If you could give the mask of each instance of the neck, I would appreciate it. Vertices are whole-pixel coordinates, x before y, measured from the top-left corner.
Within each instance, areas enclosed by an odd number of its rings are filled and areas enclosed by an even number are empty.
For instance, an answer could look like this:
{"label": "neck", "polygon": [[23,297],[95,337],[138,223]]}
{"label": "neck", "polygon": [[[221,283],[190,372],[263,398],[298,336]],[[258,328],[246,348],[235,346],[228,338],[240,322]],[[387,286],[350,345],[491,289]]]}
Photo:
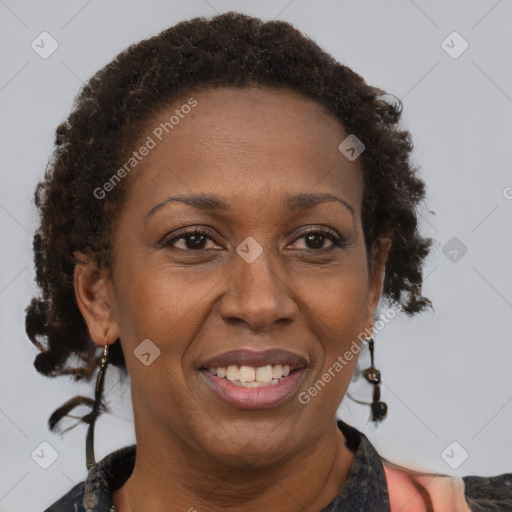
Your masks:
{"label": "neck", "polygon": [[[286,510],[290,512],[317,512],[327,506],[339,493],[347,477],[355,455],[346,447],[344,436],[334,423],[334,428],[329,429],[306,453],[298,453],[278,466],[255,469],[227,468],[207,459],[203,453],[184,453],[179,449],[180,443],[175,444],[171,450],[156,443],[154,436],[150,443],[138,442],[135,466],[130,477],[123,487],[114,493],[114,504],[119,512],[139,512],[143,510],[162,511],[236,511],[243,507],[244,512],[258,512],[262,510]],[[171,453],[172,457],[162,457],[162,453]]]}

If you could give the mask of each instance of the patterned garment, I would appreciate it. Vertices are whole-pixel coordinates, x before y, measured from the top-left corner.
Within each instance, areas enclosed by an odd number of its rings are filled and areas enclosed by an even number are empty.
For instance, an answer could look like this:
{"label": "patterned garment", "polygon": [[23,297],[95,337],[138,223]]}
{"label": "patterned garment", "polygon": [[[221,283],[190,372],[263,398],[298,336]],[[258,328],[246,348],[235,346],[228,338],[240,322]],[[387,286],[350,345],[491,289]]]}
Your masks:
{"label": "patterned garment", "polygon": [[[512,512],[512,472],[493,477],[455,477],[409,471],[389,463],[381,458],[365,435],[339,419],[338,426],[347,440],[347,446],[355,455],[348,477],[339,494],[322,512]],[[131,445],[113,452],[97,463],[90,469],[86,480],[76,485],[66,494],[43,512],[117,512],[112,503],[113,491],[120,488],[129,477],[135,464],[136,445]]]}

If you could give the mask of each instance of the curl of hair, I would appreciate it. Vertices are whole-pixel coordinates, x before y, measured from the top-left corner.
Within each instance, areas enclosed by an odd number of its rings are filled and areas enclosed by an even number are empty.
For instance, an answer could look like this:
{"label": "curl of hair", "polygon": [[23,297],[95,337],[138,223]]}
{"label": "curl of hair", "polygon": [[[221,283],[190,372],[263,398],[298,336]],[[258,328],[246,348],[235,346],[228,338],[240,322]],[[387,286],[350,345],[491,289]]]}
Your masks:
{"label": "curl of hair", "polygon": [[[130,46],[91,78],[82,88],[67,119],[56,130],[54,151],[35,193],[35,204],[40,214],[40,223],[33,240],[36,280],[41,292],[26,308],[26,333],[40,351],[33,363],[37,371],[47,376],[71,375],[77,380],[90,380],[101,359],[76,303],[73,281],[76,250],[89,255],[98,266],[111,267],[112,236],[130,178],[124,179],[101,200],[94,194],[127,159],[146,122],[160,109],[180,96],[203,89],[221,87],[266,87],[293,90],[322,104],[342,125],[347,133],[356,135],[367,147],[360,157],[364,184],[362,218],[366,245],[369,250],[378,247],[384,237],[390,237],[392,244],[386,266],[383,294],[390,302],[400,304],[406,313],[415,314],[431,304],[421,293],[423,263],[432,241],[419,235],[417,207],[424,198],[424,186],[409,158],[413,147],[409,132],[399,129],[402,102],[380,89],[367,85],[363,78],[334,59],[288,23],[280,21],[267,22],[237,13],[227,13],[209,19],[197,18],[177,24],[155,36]],[[120,340],[110,346],[110,363],[127,372]],[[67,402],[51,416],[50,429],[78,403],[89,403],[78,400]],[[81,363],[70,367],[69,360],[73,354]]]}

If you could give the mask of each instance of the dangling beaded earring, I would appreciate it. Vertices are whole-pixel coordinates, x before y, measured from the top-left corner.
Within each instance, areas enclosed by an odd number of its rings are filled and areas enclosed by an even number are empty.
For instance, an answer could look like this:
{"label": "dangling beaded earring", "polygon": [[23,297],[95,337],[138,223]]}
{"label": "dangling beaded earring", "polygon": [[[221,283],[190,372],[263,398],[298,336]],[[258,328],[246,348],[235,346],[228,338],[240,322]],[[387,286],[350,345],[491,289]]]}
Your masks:
{"label": "dangling beaded earring", "polygon": [[94,447],[94,429],[96,420],[102,405],[101,401],[104,384],[104,380],[108,364],[108,352],[107,331],[105,334],[105,343],[104,350],[101,361],[100,369],[97,378],[95,390],[95,397],[93,405],[93,409],[91,413],[87,415],[84,419],[89,425],[86,440],[86,465],[88,470],[95,464]]}
{"label": "dangling beaded earring", "polygon": [[371,404],[372,416],[372,421],[381,421],[387,416],[387,404],[380,400],[380,389],[379,385],[381,380],[381,372],[374,367],[374,341],[372,337],[365,339],[369,345],[371,360],[371,366],[363,371],[364,378],[374,386],[373,395],[373,400]]}

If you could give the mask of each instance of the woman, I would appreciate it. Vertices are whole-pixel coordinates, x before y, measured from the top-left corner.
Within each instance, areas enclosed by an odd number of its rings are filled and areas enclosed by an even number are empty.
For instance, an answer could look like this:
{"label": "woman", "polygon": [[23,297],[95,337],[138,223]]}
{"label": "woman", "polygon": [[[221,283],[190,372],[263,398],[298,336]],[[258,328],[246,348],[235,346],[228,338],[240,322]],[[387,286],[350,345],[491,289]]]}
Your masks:
{"label": "woman", "polygon": [[[374,315],[381,298],[412,316],[430,305],[421,292],[422,266],[431,242],[418,233],[416,207],[424,197],[424,185],[409,160],[412,145],[408,132],[399,130],[400,108],[289,25],[230,13],[209,20],[198,18],[180,24],[129,48],[86,83],[68,120],[57,129],[56,148],[49,170],[35,193],[42,220],[34,239],[37,281],[43,293],[27,308],[27,333],[41,351],[34,364],[46,376],[69,374],[90,380],[98,366],[95,400],[76,396],[51,415],[51,429],[78,404],[92,405],[92,412],[81,419],[89,425],[87,440],[88,476],[46,511],[230,510],[345,511],[506,510],[512,502],[511,476],[463,479],[415,473],[382,460],[364,435],[334,416],[352,377],[360,349],[368,345],[373,362],[364,375],[375,391],[371,417],[377,422],[386,416],[386,404],[380,400],[380,374],[373,364]],[[102,409],[103,380],[109,363],[122,368],[130,377],[137,444],[120,449],[96,463],[94,456],[94,421]],[[70,368],[69,356],[79,356],[82,365]]]}

